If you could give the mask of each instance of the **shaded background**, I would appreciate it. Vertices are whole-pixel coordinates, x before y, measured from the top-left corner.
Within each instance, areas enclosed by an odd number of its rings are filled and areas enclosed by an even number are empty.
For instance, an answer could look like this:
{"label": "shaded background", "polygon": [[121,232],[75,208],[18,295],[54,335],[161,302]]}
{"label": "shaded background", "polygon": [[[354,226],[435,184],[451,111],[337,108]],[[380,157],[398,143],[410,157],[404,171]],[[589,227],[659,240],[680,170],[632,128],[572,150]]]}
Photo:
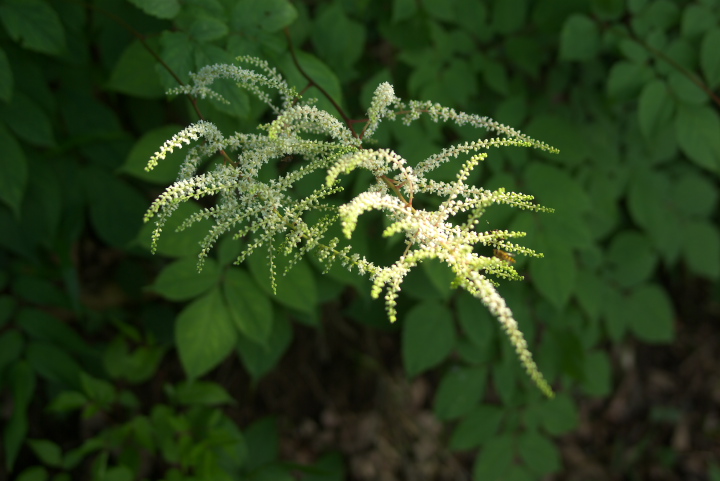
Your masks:
{"label": "shaded background", "polygon": [[[719,1],[377,0],[318,2],[201,0],[63,2],[2,0],[0,6],[0,387],[3,479],[291,479],[720,480],[720,377],[718,373],[720,241],[717,224],[718,173],[720,168],[720,53]],[[224,240],[201,275],[194,270],[203,225],[176,235],[167,228],[157,256],[148,253],[150,226],[141,224],[145,209],[173,178],[181,153],[150,174],[142,168],[161,143],[197,117],[187,100],[163,95],[177,82],[149,51],[153,52],[186,83],[192,70],[247,54],[265,58],[301,90],[306,85],[288,56],[286,26],[304,67],[353,116],[360,119],[378,82],[391,81],[400,97],[428,100],[497,119],[561,149],[560,156],[510,149],[494,151],[476,174],[478,185],[529,193],[557,212],[538,216],[497,208],[486,215],[490,227],[528,231],[524,244],[545,254],[545,259],[517,262],[525,281],[500,286],[558,396],[549,402],[528,382],[507,342],[479,303],[438,283],[443,273],[431,264],[412,275],[404,286],[400,322],[388,326],[381,301],[371,301],[364,281],[335,272],[323,277],[311,260],[292,271],[275,297],[267,291],[261,265],[229,267],[240,247]],[[215,352],[201,381],[188,383],[177,353],[180,319],[211,322],[197,306],[219,289],[253,295],[272,324],[262,347],[240,328],[229,350]],[[378,138],[409,159],[423,158],[451,142],[474,138],[479,133],[425,122],[406,128],[389,127]],[[203,114],[227,132],[252,130],[266,115],[258,103],[231,85],[221,85],[233,104],[199,102]],[[422,334],[410,328],[430,305],[447,313]]]}

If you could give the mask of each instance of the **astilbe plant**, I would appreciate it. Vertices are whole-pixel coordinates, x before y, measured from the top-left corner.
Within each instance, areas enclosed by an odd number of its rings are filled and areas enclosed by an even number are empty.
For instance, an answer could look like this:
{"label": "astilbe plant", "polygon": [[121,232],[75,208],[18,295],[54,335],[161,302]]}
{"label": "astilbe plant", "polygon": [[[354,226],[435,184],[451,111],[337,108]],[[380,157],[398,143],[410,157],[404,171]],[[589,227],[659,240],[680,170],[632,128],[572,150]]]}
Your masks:
{"label": "astilbe plant", "polygon": [[[237,132],[227,137],[212,123],[201,119],[167,140],[147,164],[149,170],[176,148],[203,139],[188,151],[176,182],[157,198],[147,212],[145,220],[154,219],[153,249],[167,220],[183,201],[216,195],[214,204],[185,219],[180,229],[206,218],[214,222],[201,244],[199,268],[218,238],[227,232],[244,241],[246,246],[235,262],[242,263],[256,248],[267,248],[273,286],[275,279],[275,258],[278,253],[290,258],[289,266],[308,253],[313,253],[328,270],[336,260],[349,270],[356,269],[373,280],[371,295],[377,299],[384,289],[386,309],[391,322],[397,319],[396,302],[403,280],[411,269],[426,259],[438,259],[451,268],[455,276],[454,284],[479,299],[502,325],[529,376],[546,395],[553,396],[552,390],[538,369],[512,313],[490,276],[522,280],[510,262],[497,257],[478,254],[476,247],[484,246],[541,258],[539,253],[509,241],[526,233],[501,230],[479,231],[481,215],[493,204],[503,204],[534,211],[551,210],[532,203],[532,196],[498,190],[492,191],[467,183],[471,170],[486,158],[488,148],[506,146],[532,147],[554,152],[552,147],[488,118],[461,112],[429,102],[399,100],[390,84],[382,83],[375,90],[363,130],[357,134],[352,121],[341,111],[344,121],[302,99],[266,61],[243,56],[237,61],[250,66],[210,65],[192,75],[192,84],[175,88],[169,93],[227,101],[210,88],[216,79],[230,79],[257,96],[272,110],[275,119],[252,133]],[[425,115],[435,122],[452,122],[459,126],[468,125],[494,132],[499,136],[450,146],[412,166],[392,149],[370,148],[367,144],[382,121],[400,121],[408,125]],[[383,233],[387,237],[400,233],[404,235],[407,248],[394,264],[383,267],[354,252],[352,244],[341,246],[341,239],[327,235],[330,227],[340,221],[343,234],[349,239],[361,214],[371,210],[381,210],[391,221]],[[333,195],[342,190],[337,178],[356,169],[368,169],[376,179],[366,190],[340,206]],[[258,174],[263,165],[290,157],[303,159],[302,166],[266,181],[260,181]],[[325,182],[307,196],[299,198],[292,187],[306,175],[319,170],[326,171]],[[466,157],[452,183],[434,180],[427,175],[443,163]],[[444,198],[435,211],[417,207],[412,202],[421,194]],[[219,151],[226,160],[207,172],[200,172],[201,164]]]}

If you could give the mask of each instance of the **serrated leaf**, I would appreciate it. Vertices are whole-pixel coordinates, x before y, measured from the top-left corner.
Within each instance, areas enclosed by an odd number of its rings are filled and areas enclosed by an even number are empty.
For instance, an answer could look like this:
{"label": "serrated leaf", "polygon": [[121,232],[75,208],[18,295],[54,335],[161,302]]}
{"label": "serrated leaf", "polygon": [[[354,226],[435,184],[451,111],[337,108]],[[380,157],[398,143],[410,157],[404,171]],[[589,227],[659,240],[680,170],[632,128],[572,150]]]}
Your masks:
{"label": "serrated leaf", "polygon": [[128,0],[143,11],[148,15],[163,19],[171,19],[179,13],[180,9],[180,2],[177,0]]}
{"label": "serrated leaf", "polygon": [[644,341],[652,343],[666,343],[672,341],[674,334],[674,315],[671,302],[664,290],[653,284],[649,284],[637,288],[631,292],[623,306],[628,318],[629,327],[636,336]]}
{"label": "serrated leaf", "polygon": [[473,479],[485,481],[503,481],[507,472],[511,467],[514,456],[514,439],[508,434],[504,433],[489,440],[480,450],[473,467]]}
{"label": "serrated leaf", "polygon": [[453,432],[450,442],[450,447],[455,450],[468,450],[476,447],[488,441],[494,437],[504,417],[504,411],[497,406],[485,404],[481,404],[461,420],[456,428]]}
{"label": "serrated leaf", "polygon": [[468,413],[478,402],[482,398],[487,381],[487,369],[483,367],[460,368],[456,367],[444,374],[435,396],[434,411],[438,419],[445,421],[455,419]]}
{"label": "serrated leaf", "polygon": [[715,90],[720,86],[720,55],[717,55],[717,45],[720,45],[720,27],[715,27],[704,34],[700,48],[700,66],[704,75],[706,83],[710,89]]}
{"label": "serrated leaf", "polygon": [[135,143],[120,171],[140,179],[150,182],[167,185],[175,181],[181,164],[187,154],[187,149],[177,149],[173,152],[166,155],[164,159],[160,161],[156,167],[150,171],[144,170],[151,156],[158,151],[165,141],[182,130],[181,126],[169,124],[147,132]]}
{"label": "serrated leaf", "polygon": [[643,88],[639,98],[638,111],[638,118],[640,127],[643,134],[648,140],[652,140],[660,127],[671,120],[674,110],[674,105],[668,91],[666,84],[660,80],[652,80],[646,84]]}
{"label": "serrated leaf", "polygon": [[240,0],[234,2],[234,6],[232,17],[231,27],[233,31],[255,34],[262,31],[271,33],[276,32],[290,25],[297,17],[298,13],[294,6],[287,0],[266,0],[259,2],[252,0]]}
{"label": "serrated leaf", "polygon": [[217,283],[220,277],[220,273],[216,261],[210,257],[206,259],[201,271],[198,271],[197,258],[191,257],[178,260],[165,267],[160,273],[150,288],[155,292],[173,301],[189,300],[207,291]]}
{"label": "serrated leaf", "polygon": [[455,330],[452,320],[452,313],[443,305],[433,302],[426,302],[418,304],[408,312],[403,321],[402,348],[403,360],[408,376],[412,377],[438,364],[446,358],[454,346],[455,340]]}
{"label": "serrated leaf", "polygon": [[312,31],[312,40],[318,55],[337,70],[347,71],[354,65],[363,53],[365,44],[365,28],[362,24],[351,19],[345,14],[342,4],[333,2],[328,4],[327,8],[322,9],[315,19],[314,27]]}
{"label": "serrated leaf", "polygon": [[[160,44],[162,48],[161,57],[166,64],[184,83],[188,83],[190,77],[190,73],[195,69],[194,52],[196,45],[185,32],[174,32],[166,30],[160,35]],[[176,79],[169,73],[164,66],[156,63],[155,68],[160,77],[163,88],[168,89],[178,87]]]}
{"label": "serrated leaf", "polygon": [[268,296],[261,290],[246,271],[235,267],[227,268],[223,285],[223,291],[228,308],[235,324],[243,335],[249,339],[262,345],[266,344],[272,331],[273,312],[271,303]]}
{"label": "serrated leaf", "polygon": [[600,42],[600,37],[597,25],[593,20],[582,14],[574,14],[565,20],[560,36],[560,58],[564,60],[579,61],[591,60],[597,53]]}
{"label": "serrated leaf", "polygon": [[57,55],[63,52],[65,48],[65,36],[63,27],[59,17],[49,3],[39,0],[6,0],[0,7],[0,18],[9,36],[25,48],[50,55]]}
{"label": "serrated leaf", "polygon": [[0,125],[0,200],[10,207],[16,217],[20,215],[20,207],[27,183],[28,171],[27,161],[22,148],[13,135],[8,132],[4,127]]}
{"label": "serrated leaf", "polygon": [[538,476],[544,476],[552,473],[560,469],[561,465],[561,459],[559,451],[555,444],[545,436],[533,431],[529,431],[522,434],[518,440],[518,451],[527,466]]}
{"label": "serrated leaf", "polygon": [[720,234],[718,231],[717,226],[709,222],[697,221],[691,221],[686,224],[684,231],[683,254],[688,265],[693,272],[699,275],[714,279],[720,278]]}
{"label": "serrated leaf", "polygon": [[[139,40],[135,40],[127,46],[113,67],[106,88],[132,96],[149,99],[162,98],[166,92],[161,84],[156,69],[157,61],[147,49]],[[159,43],[152,38],[145,40],[152,48],[159,49]]]}
{"label": "serrated leaf", "polygon": [[219,286],[194,301],[181,311],[176,320],[175,333],[176,344],[182,364],[188,378],[193,379],[201,376],[216,367],[232,350],[236,343],[237,334],[229,312],[223,301]]}
{"label": "serrated leaf", "polygon": [[275,256],[275,273],[276,291],[273,292],[270,275],[270,267],[266,258],[266,249],[261,248],[248,258],[248,264],[255,280],[262,289],[278,302],[288,307],[308,313],[313,313],[317,305],[318,299],[315,275],[306,260],[300,260],[283,276],[288,260],[282,256]]}
{"label": "serrated leaf", "polygon": [[690,159],[698,165],[717,174],[720,170],[720,130],[720,119],[716,111],[707,106],[700,106],[680,105],[675,120],[675,131],[680,148]]}

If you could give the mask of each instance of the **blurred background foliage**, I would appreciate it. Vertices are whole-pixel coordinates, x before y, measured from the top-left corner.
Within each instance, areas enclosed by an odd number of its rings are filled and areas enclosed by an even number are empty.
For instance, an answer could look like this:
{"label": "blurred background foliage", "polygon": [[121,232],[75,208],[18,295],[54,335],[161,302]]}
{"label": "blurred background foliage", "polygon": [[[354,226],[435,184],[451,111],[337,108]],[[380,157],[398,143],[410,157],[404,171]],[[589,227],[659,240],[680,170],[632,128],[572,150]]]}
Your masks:
{"label": "blurred background foliage", "polygon": [[[92,1],[0,0],[0,386],[3,476],[30,481],[82,479],[250,480],[431,479],[720,479],[719,388],[716,352],[720,258],[717,203],[720,168],[720,3],[716,0],[307,0],[102,0]],[[398,325],[388,326],[380,301],[370,301],[366,283],[337,269],[322,277],[312,259],[298,264],[271,295],[262,255],[232,267],[239,246],[225,239],[199,275],[194,267],[203,224],[174,235],[168,227],[155,257],[148,252],[150,226],[141,225],[145,208],[174,177],[182,152],[148,174],[142,168],[161,142],[197,118],[187,99],[164,97],[177,80],[155,58],[156,54],[186,83],[190,71],[248,54],[266,59],[301,90],[306,83],[291,61],[286,28],[305,70],[355,118],[361,118],[376,85],[389,80],[401,97],[428,100],[497,119],[561,149],[559,157],[526,150],[494,150],[477,175],[479,185],[530,193],[556,213],[540,215],[497,208],[487,215],[488,227],[528,231],[524,244],[546,254],[544,259],[516,264],[527,280],[500,286],[529,340],[539,365],[559,393],[548,401],[528,382],[503,335],[478,301],[448,289],[447,272],[430,262],[407,280]],[[475,138],[467,129],[419,123],[407,128],[391,126],[379,139],[409,159],[423,158],[453,141]],[[226,132],[252,130],[265,115],[259,103],[230,84],[219,87],[233,103],[198,102],[203,115]],[[684,379],[673,354],[700,357],[705,368]],[[607,425],[633,424],[636,429],[619,440]],[[357,243],[374,252],[368,221],[367,238],[356,234]],[[678,441],[684,428],[693,434],[691,443]],[[354,449],[344,436],[367,443]],[[326,98],[318,104],[334,112]]]}

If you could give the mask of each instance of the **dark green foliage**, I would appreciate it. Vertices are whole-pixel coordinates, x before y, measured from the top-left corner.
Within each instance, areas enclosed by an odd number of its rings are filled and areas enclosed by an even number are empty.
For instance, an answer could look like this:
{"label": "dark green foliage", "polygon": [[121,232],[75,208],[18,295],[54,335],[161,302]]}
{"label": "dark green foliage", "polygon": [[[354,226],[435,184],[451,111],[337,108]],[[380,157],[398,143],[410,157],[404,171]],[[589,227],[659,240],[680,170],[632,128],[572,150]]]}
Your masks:
{"label": "dark green foliage", "polygon": [[[204,220],[176,234],[180,220],[201,209],[199,204],[184,204],[168,223],[154,258],[149,255],[151,225],[141,225],[143,212],[162,187],[173,181],[184,153],[174,154],[149,173],[143,167],[161,143],[198,115],[186,98],[166,100],[164,92],[203,66],[248,55],[265,58],[302,91],[307,83],[291,60],[285,26],[306,72],[352,116],[364,111],[377,83],[391,80],[402,96],[430,100],[497,119],[561,149],[558,157],[525,150],[496,150],[472,179],[480,187],[526,191],[557,212],[551,216],[497,209],[486,216],[493,227],[529,232],[525,243],[546,258],[516,263],[528,281],[498,288],[513,309],[542,370],[559,393],[555,400],[542,399],[529,382],[493,320],[473,298],[450,290],[448,271],[430,262],[410,277],[400,306],[402,359],[409,377],[431,370],[440,376],[432,409],[448,426],[450,449],[478,452],[471,470],[476,480],[536,479],[563,468],[553,438],[578,426],[577,395],[608,397],[613,387],[612,363],[605,347],[632,337],[650,344],[674,340],[673,302],[658,274],[680,271],[717,283],[720,277],[720,237],[717,207],[720,166],[720,34],[718,1],[621,0],[349,1],[319,2],[204,0],[57,2],[45,0],[1,0],[0,9],[0,387],[3,471],[11,478],[24,480],[69,479],[294,479],[279,453],[280,427],[272,417],[241,426],[222,409],[247,403],[228,394],[230,387],[202,379],[229,358],[237,358],[254,384],[277,367],[301,323],[322,329],[324,304],[354,286],[357,298],[343,313],[366,325],[387,327],[361,279],[335,268],[324,278],[312,260],[302,261],[279,280],[275,297],[262,252],[233,267],[239,246],[223,238],[199,274],[195,268],[200,241],[211,225]],[[450,139],[472,139],[467,130],[420,123],[395,127],[378,137],[410,159],[436,151]],[[229,82],[221,87],[231,104],[198,99],[199,112],[227,131],[251,129],[264,117],[262,106]],[[307,469],[307,479],[344,479],[344,465],[332,452]],[[375,251],[372,221],[362,220],[355,241]],[[334,113],[332,104],[321,95],[318,106]],[[720,479],[718,464],[709,467],[709,479]],[[77,433],[79,419],[94,427]]]}

